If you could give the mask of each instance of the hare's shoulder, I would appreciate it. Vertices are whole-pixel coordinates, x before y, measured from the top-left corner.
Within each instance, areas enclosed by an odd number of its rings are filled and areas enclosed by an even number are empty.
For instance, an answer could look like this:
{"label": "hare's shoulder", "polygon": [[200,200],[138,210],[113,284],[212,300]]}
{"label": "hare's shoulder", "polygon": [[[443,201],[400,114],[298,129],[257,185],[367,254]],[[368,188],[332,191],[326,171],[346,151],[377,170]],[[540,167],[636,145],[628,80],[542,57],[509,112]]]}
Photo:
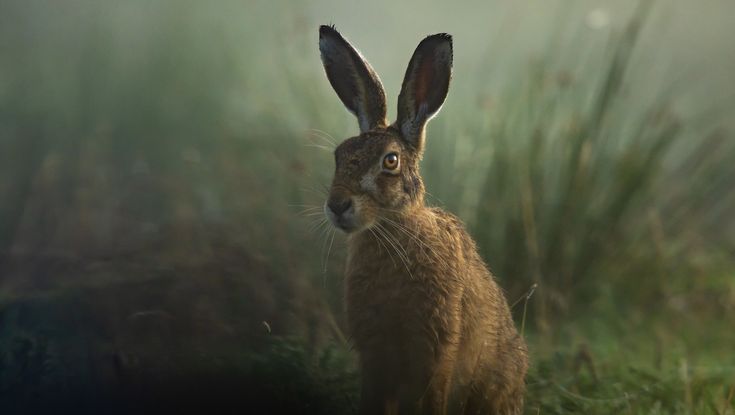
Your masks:
{"label": "hare's shoulder", "polygon": [[467,230],[463,221],[454,214],[437,207],[432,207],[427,209],[430,214],[433,218],[434,226],[437,238],[441,240],[443,245],[449,244],[460,251],[462,257],[473,262],[482,262],[477,251],[476,243]]}
{"label": "hare's shoulder", "polygon": [[461,219],[452,213],[444,210],[438,207],[432,207],[427,209],[427,210],[433,219],[436,229],[444,233],[446,233],[456,238],[467,239],[471,242],[471,238],[465,227],[465,226]]}
{"label": "hare's shoulder", "polygon": [[464,225],[462,221],[457,216],[452,213],[445,210],[439,207],[430,207],[426,209],[436,220],[438,225],[442,225],[448,227],[456,228],[464,230]]}

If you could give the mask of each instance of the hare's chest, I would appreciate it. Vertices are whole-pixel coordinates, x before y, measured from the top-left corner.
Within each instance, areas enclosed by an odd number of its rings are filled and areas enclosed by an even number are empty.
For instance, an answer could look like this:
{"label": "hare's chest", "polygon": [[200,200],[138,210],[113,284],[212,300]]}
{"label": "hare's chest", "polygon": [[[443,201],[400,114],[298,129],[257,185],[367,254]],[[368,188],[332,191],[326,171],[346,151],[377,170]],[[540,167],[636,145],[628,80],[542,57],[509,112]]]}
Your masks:
{"label": "hare's chest", "polygon": [[432,262],[426,260],[426,251],[408,240],[393,240],[393,245],[380,244],[370,239],[355,239],[349,247],[346,273],[345,294],[346,309],[349,328],[354,339],[359,342],[385,341],[389,338],[404,338],[436,331],[436,325],[441,325],[447,302],[447,279],[432,266]]}
{"label": "hare's chest", "polygon": [[400,338],[425,331],[425,326],[430,323],[427,318],[427,310],[436,308],[435,298],[426,291],[426,286],[405,273],[394,269],[381,269],[377,267],[367,267],[348,274],[346,282],[346,309],[351,335],[360,343]]}

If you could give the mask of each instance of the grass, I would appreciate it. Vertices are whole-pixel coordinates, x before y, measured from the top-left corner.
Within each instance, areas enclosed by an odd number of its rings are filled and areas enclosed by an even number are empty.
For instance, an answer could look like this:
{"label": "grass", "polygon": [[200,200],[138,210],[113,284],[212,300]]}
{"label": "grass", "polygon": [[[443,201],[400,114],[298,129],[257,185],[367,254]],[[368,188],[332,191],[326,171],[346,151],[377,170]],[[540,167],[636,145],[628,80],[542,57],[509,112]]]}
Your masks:
{"label": "grass", "polygon": [[[645,320],[634,324],[628,323],[624,329],[607,327],[599,322],[577,321],[573,326],[557,328],[574,340],[557,342],[552,353],[537,350],[538,359],[529,378],[528,413],[625,413],[638,414],[661,413],[728,413],[732,411],[731,393],[732,389],[732,357],[725,347],[712,347],[713,341],[724,341],[720,336],[683,324],[680,329],[699,339],[681,339],[667,329],[668,322]],[[726,330],[725,325],[710,325],[708,329]]]}
{"label": "grass", "polygon": [[[342,329],[342,239],[323,228],[315,230],[311,208],[320,207],[334,165],[329,147],[356,129],[322,75],[315,44],[317,22],[308,9],[281,4],[222,2],[215,7],[167,2],[146,5],[80,1],[77,8],[55,3],[10,1],[0,5],[0,259],[0,407],[10,414],[42,395],[41,405],[56,406],[59,390],[90,413],[138,395],[177,407],[180,396],[199,396],[201,404],[257,402],[298,413],[350,413],[358,401],[359,375]],[[432,202],[462,216],[512,303],[514,316],[527,338],[534,360],[528,380],[527,413],[729,414],[735,409],[735,338],[726,317],[735,311],[735,242],[732,238],[734,204],[735,140],[724,125],[732,106],[720,101],[696,102],[696,111],[680,112],[678,102],[692,84],[661,81],[651,95],[637,93],[652,46],[642,40],[665,5],[644,2],[606,36],[564,35],[562,27],[578,33],[579,4],[557,22],[547,54],[503,72],[487,70],[493,52],[513,52],[507,45],[458,45],[454,86],[441,115],[431,122],[423,170]],[[474,61],[463,50],[489,50]],[[396,76],[385,74],[389,91]]]}

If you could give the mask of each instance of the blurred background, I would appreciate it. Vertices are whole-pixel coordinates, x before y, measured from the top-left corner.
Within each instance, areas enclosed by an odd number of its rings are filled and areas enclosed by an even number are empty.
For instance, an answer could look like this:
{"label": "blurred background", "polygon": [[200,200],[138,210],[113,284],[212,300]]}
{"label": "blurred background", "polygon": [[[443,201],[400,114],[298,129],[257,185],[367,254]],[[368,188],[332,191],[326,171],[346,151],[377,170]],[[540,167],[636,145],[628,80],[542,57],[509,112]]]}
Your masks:
{"label": "blurred background", "polygon": [[123,413],[231,406],[246,414],[259,405],[294,413],[352,414],[359,399],[359,380],[343,319],[344,239],[313,214],[322,203],[333,171],[332,147],[358,131],[355,118],[345,110],[324,76],[318,52],[318,24],[333,24],[361,51],[380,75],[387,90],[391,120],[404,71],[415,45],[428,33],[447,32],[454,36],[454,79],[441,114],[430,123],[422,173],[428,189],[427,203],[452,211],[464,220],[513,306],[512,313],[532,350],[526,410],[530,414],[662,413],[731,414],[735,411],[735,160],[735,4],[728,0],[607,1],[557,0],[436,2],[236,1],[71,1],[0,0],[0,413]]}

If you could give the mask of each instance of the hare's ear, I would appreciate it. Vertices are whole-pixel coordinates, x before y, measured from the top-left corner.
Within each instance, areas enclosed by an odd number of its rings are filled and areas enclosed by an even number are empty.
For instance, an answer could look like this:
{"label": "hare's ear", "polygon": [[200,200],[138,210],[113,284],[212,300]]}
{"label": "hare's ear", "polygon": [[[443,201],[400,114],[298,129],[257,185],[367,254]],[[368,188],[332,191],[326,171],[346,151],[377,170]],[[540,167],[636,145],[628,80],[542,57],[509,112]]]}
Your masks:
{"label": "hare's ear", "polygon": [[385,93],[381,82],[370,65],[362,57],[333,27],[322,25],[319,31],[319,45],[322,61],[329,81],[347,109],[357,116],[361,133],[375,128],[386,126],[386,104]]}
{"label": "hare's ear", "polygon": [[426,124],[440,109],[447,95],[451,76],[453,55],[452,40],[450,35],[442,33],[426,37],[417,47],[408,65],[398,100],[398,112],[397,125],[406,140],[419,151],[423,149],[424,129]]}

